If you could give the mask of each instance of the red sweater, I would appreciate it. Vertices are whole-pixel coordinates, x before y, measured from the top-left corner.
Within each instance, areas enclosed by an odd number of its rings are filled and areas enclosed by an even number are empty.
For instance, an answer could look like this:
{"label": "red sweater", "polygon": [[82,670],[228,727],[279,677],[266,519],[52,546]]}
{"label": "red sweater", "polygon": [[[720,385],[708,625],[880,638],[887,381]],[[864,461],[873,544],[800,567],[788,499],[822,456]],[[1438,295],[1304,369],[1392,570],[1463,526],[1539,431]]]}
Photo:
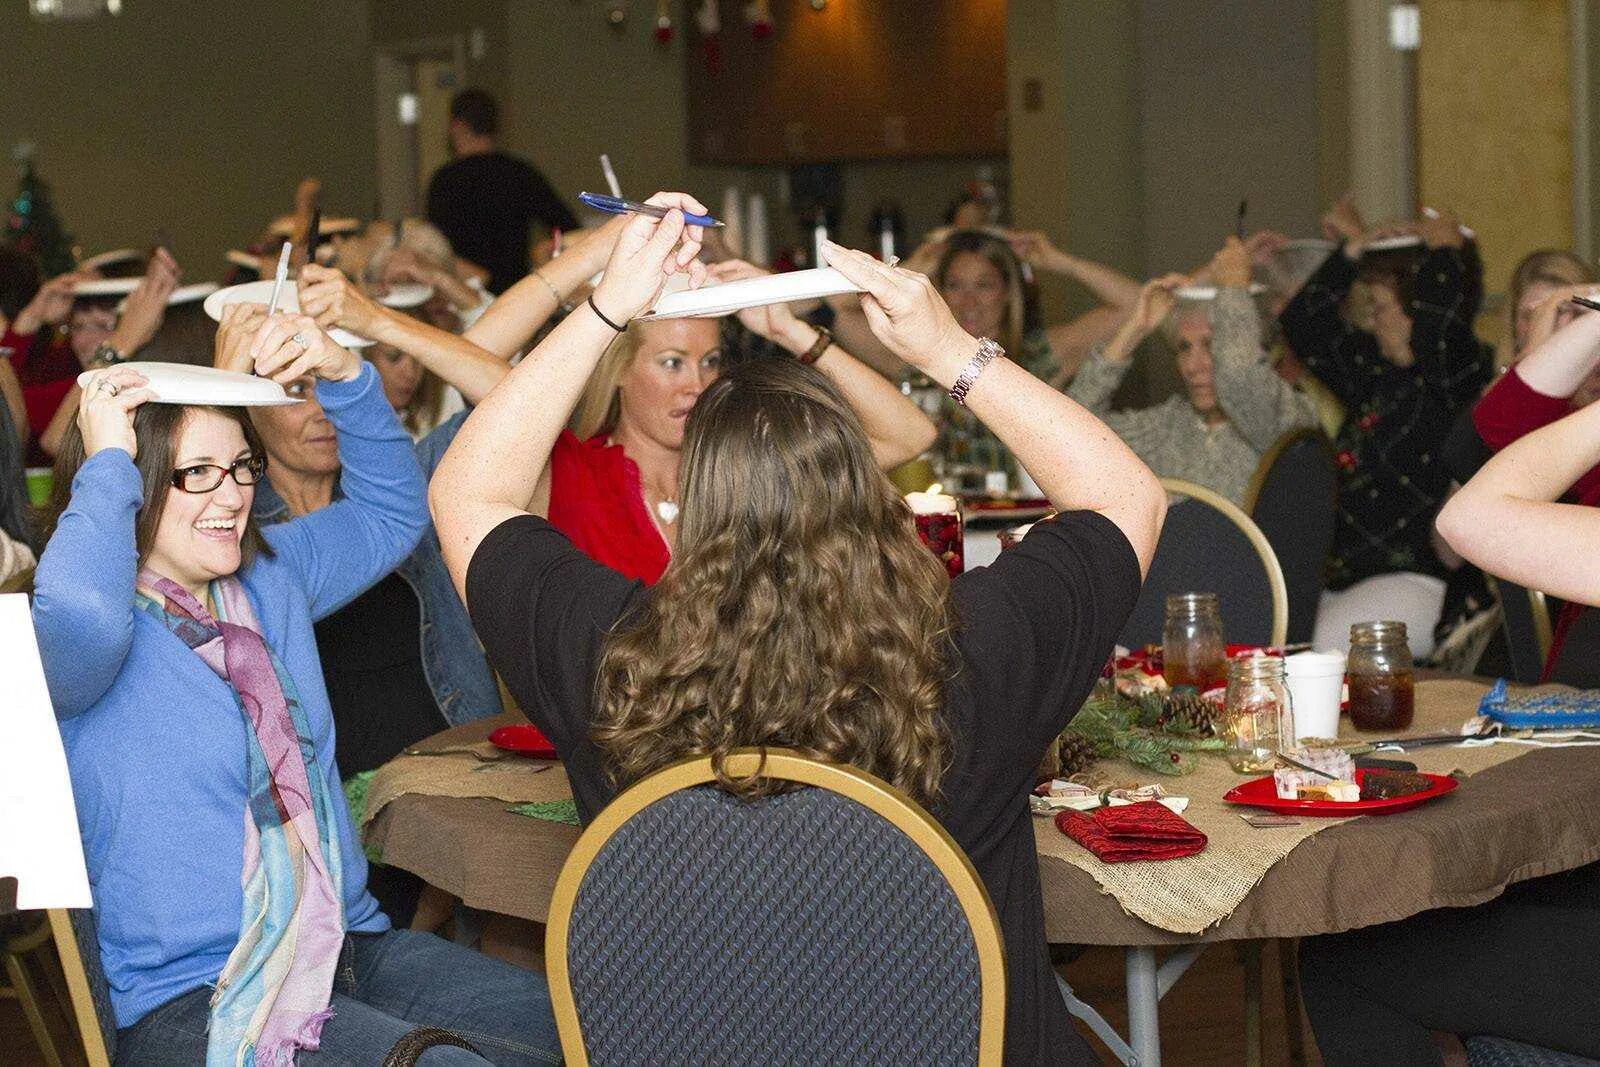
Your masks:
{"label": "red sweater", "polygon": [[626,576],[653,586],[670,562],[670,552],[644,501],[639,468],[618,445],[608,444],[603,434],[581,441],[569,430],[562,432],[552,452],[549,521],[587,555]]}
{"label": "red sweater", "polygon": [[[1484,396],[1473,409],[1473,421],[1479,435],[1487,446],[1497,451],[1522,437],[1556,421],[1572,412],[1573,406],[1568,398],[1554,397],[1537,392],[1522,379],[1513,366]],[[1561,652],[1568,630],[1585,605],[1568,602],[1563,605],[1555,624],[1551,650],[1545,664],[1545,678]],[[1600,465],[1583,474],[1569,489],[1567,496],[1583,506],[1600,506]]]}
{"label": "red sweater", "polygon": [[56,333],[47,344],[37,344],[37,334],[19,334],[9,328],[0,339],[0,347],[13,349],[11,360],[21,386],[27,412],[30,433],[27,466],[50,466],[54,461],[39,448],[38,441],[82,369],[72,351],[69,340],[63,335]]}

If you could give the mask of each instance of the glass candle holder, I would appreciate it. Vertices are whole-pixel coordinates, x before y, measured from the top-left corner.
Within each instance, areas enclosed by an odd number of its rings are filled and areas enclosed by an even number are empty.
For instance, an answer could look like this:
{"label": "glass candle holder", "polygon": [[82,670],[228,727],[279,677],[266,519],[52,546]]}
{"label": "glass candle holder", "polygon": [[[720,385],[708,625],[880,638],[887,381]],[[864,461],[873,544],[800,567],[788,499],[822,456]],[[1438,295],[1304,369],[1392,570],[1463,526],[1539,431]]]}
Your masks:
{"label": "glass candle holder", "polygon": [[964,571],[964,529],[959,504],[955,497],[941,493],[930,491],[908,493],[905,498],[914,515],[916,528],[919,538],[944,564],[950,577],[954,578]]}

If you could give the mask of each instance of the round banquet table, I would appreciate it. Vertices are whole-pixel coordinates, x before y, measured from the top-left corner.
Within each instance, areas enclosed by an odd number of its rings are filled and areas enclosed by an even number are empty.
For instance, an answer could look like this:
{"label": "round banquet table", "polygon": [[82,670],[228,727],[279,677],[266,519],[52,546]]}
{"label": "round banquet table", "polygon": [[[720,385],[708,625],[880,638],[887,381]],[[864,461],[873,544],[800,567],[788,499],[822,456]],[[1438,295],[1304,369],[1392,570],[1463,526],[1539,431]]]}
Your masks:
{"label": "round banquet table", "polygon": [[[1514,882],[1600,861],[1600,747],[1536,750],[1470,775],[1453,794],[1404,814],[1353,819],[1313,834],[1276,863],[1225,920],[1199,934],[1172,934],[1127,913],[1088,873],[1047,854],[1040,855],[1047,940],[1052,942],[1120,946],[1126,948],[1131,1045],[1091,1024],[1115,1049],[1126,1050],[1145,1064],[1160,1062],[1156,1003],[1207,942],[1297,938],[1395,921],[1433,908],[1472,905],[1492,899]],[[509,812],[506,801],[404,794],[383,808],[365,831],[366,841],[381,850],[385,863],[408,870],[474,908],[543,923],[563,860],[579,836],[580,828]],[[514,712],[442,732],[417,747],[423,750],[480,742],[496,727],[523,720]],[[1156,946],[1195,946],[1157,964]],[[1463,722],[1475,710],[1467,703],[1460,709]]]}

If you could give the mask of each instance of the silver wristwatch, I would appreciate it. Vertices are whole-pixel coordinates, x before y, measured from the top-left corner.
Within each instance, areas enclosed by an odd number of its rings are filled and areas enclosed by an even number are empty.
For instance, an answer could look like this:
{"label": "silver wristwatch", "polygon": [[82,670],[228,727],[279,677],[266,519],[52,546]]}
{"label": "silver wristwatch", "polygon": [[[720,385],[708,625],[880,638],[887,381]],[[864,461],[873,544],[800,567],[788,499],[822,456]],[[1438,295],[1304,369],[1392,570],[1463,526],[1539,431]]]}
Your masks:
{"label": "silver wristwatch", "polygon": [[949,397],[959,405],[965,406],[965,398],[972,385],[981,373],[996,357],[1004,355],[1004,349],[995,341],[987,337],[979,338],[977,352],[963,369],[948,393]]}

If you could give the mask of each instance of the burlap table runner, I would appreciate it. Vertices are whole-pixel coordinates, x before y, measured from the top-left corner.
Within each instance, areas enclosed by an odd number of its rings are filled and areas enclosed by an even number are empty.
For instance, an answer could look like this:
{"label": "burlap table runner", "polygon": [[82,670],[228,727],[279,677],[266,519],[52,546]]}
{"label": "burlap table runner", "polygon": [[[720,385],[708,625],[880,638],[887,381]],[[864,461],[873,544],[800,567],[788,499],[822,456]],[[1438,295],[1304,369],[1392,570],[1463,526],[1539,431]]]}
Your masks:
{"label": "burlap table runner", "polygon": [[459,798],[487,798],[516,803],[543,802],[570,799],[571,791],[564,769],[558,764],[508,755],[485,741],[470,745],[452,745],[492,758],[492,762],[481,761],[471,754],[401,756],[378,768],[368,788],[366,806],[358,829],[364,829],[388,803],[407,793]]}
{"label": "burlap table runner", "polygon": [[[1174,860],[1105,864],[1060,831],[1049,817],[1034,818],[1039,853],[1059,859],[1091,875],[1104,893],[1112,896],[1125,912],[1161,929],[1182,934],[1198,934],[1228,917],[1271,867],[1313,834],[1350,820],[1346,818],[1304,818],[1298,825],[1266,829],[1251,828],[1239,815],[1256,810],[1222,802],[1221,796],[1250,777],[1236,774],[1219,756],[1207,755],[1193,774],[1181,777],[1159,776],[1121,761],[1099,763],[1095,769],[1115,781],[1145,784],[1155,777],[1173,794],[1188,796],[1191,804],[1183,816],[1208,836],[1208,846],[1198,855]],[[1420,681],[1416,688],[1416,717],[1410,735],[1454,732],[1471,715],[1488,686],[1461,680]],[[1421,748],[1394,757],[1414,761],[1420,770],[1443,775],[1459,770],[1469,775],[1527,753],[1528,747],[1499,744],[1481,747],[1442,746]],[[1405,818],[1403,814],[1368,818]],[[1431,803],[1449,803],[1449,797]]]}

